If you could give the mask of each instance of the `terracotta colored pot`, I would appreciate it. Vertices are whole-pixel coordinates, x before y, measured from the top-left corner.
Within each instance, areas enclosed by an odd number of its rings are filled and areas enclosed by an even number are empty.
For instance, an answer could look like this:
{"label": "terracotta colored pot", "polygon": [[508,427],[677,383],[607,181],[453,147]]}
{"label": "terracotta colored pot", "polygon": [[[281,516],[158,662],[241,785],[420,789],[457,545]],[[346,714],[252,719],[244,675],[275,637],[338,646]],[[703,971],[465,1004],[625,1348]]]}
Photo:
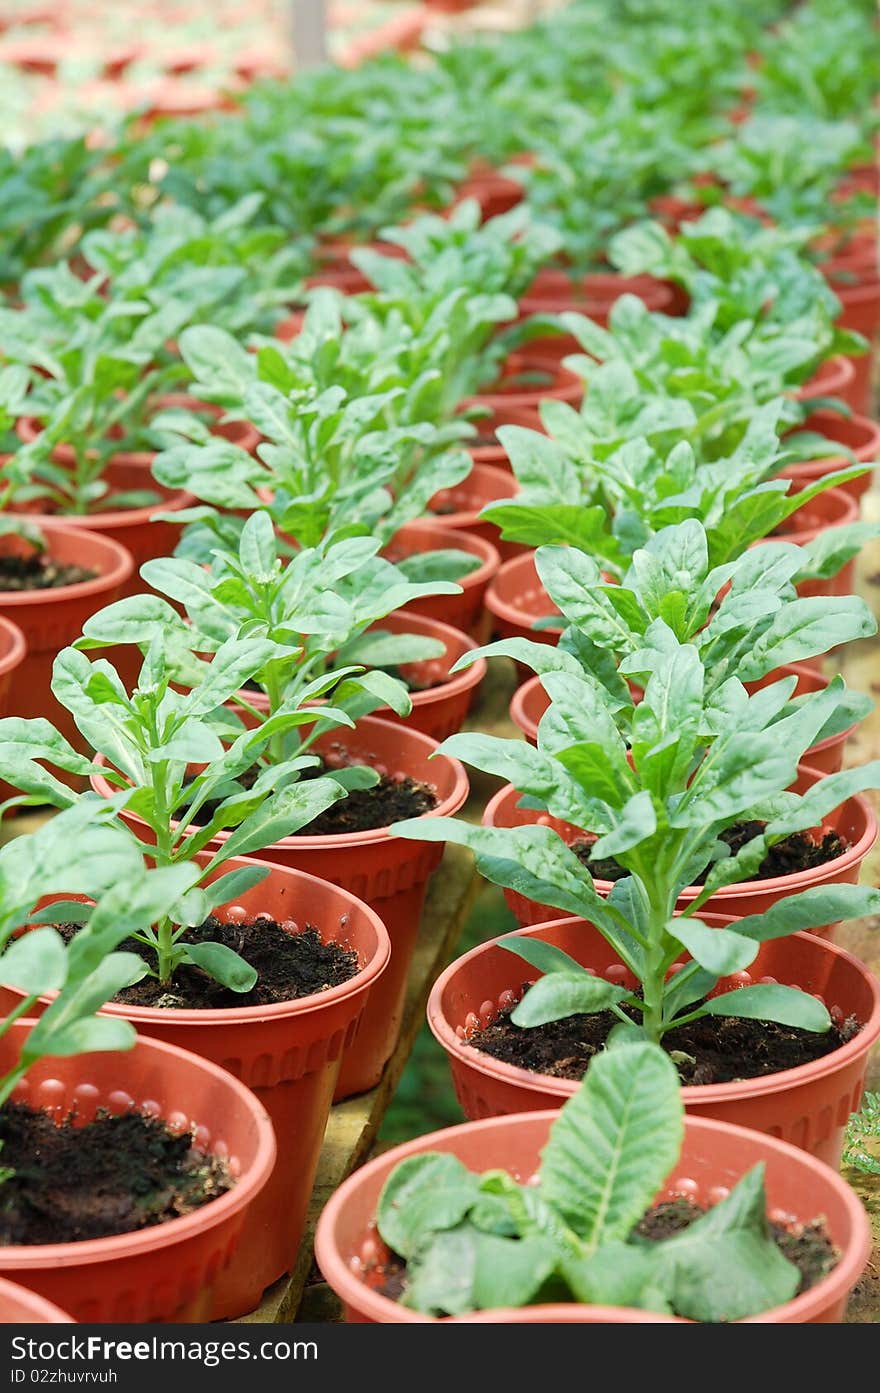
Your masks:
{"label": "terracotta colored pot", "polygon": [[[504,563],[486,593],[485,605],[490,615],[492,633],[499,638],[522,637],[556,646],[563,631],[561,624],[535,629],[535,622],[557,612],[537,574],[534,551],[529,551]],[[520,664],[516,665],[522,681],[529,676],[531,670]]]}
{"label": "terracotta colored pot", "polygon": [[[244,1085],[216,1065],[166,1043],[140,1036],[131,1052],[90,1054],[41,1060],[30,1069],[12,1097],[63,1117],[74,1108],[82,1122],[91,1120],[102,1107],[116,1114],[139,1105],[176,1125],[194,1126],[200,1145],[228,1156],[237,1181],[233,1189],[189,1215],[133,1233],[69,1243],[3,1247],[0,1251],[0,1272],[71,1313],[75,1320],[92,1323],[199,1322],[210,1318],[214,1284],[234,1255],[247,1210],[269,1179],[276,1158],[272,1126],[261,1104]],[[14,1048],[33,1023],[21,1020],[0,1043],[4,1070],[15,1056]]]}
{"label": "terracotta colored pot", "polygon": [[[765,541],[781,540],[804,547],[826,530],[859,521],[859,501],[846,489],[836,487],[826,490],[806,503],[782,522],[773,535]],[[797,587],[798,594],[803,597],[822,595],[835,596],[855,594],[855,557],[843,566],[837,574],[825,580],[800,582]]]}
{"label": "terracotta colored pot", "polygon": [[[15,623],[24,635],[27,652],[15,669],[8,700],[8,714],[25,717],[47,717],[71,742],[82,744],[71,715],[55,701],[50,689],[52,667],[57,653],[80,636],[86,619],[121,596],[133,572],[133,562],[128,552],[116,541],[84,529],[41,518],[37,520],[47,540],[49,552],[57,562],[85,567],[97,572],[94,579],[50,590],[0,591],[0,617]],[[0,540],[0,554],[27,554],[29,547],[10,533]]]}
{"label": "terracotta colored pot", "polygon": [[472,532],[462,532],[442,526],[437,522],[419,519],[405,525],[394,536],[383,552],[395,562],[423,552],[447,549],[462,550],[479,559],[480,565],[456,582],[462,586],[461,595],[438,595],[416,599],[405,610],[441,621],[480,640],[485,627],[484,604],[487,588],[499,570],[500,558],[491,543]]}
{"label": "terracotta colored pot", "polygon": [[[403,676],[418,683],[439,682],[437,686],[411,692],[413,708],[409,717],[399,717],[387,706],[378,708],[373,714],[381,719],[420,732],[438,742],[460,730],[486,672],[486,661],[480,658],[468,668],[454,675],[449,675],[453,663],[477,646],[470,638],[450,626],[407,611],[397,611],[370,627],[398,634],[415,634],[442,642],[446,652],[439,657],[404,665]],[[268,711],[268,700],[263,693],[247,691],[247,701],[258,710]]]}
{"label": "terracotta colored pot", "polygon": [[72,1317],[58,1307],[24,1287],[5,1279],[0,1279],[0,1324],[43,1323],[55,1324],[66,1323],[74,1323]]}
{"label": "terracotta colored pot", "polygon": [[25,659],[27,650],[24,636],[18,626],[7,619],[0,617],[0,718],[8,715],[9,696],[14,674]]}
{"label": "terracotta colored pot", "polygon": [[[684,313],[688,303],[686,294],[677,287],[648,275],[625,277],[613,272],[591,274],[574,281],[562,270],[545,268],[538,275],[527,293],[519,302],[521,317],[537,314],[560,314],[567,311],[577,311],[607,329],[612,306],[623,294],[633,294],[643,301],[650,311],[676,315]],[[568,333],[534,338],[530,343],[531,350],[549,360],[561,361],[570,354],[583,352],[574,335]]]}
{"label": "terracotta colored pot", "polygon": [[[538,724],[551,703],[537,674],[519,687],[511,700],[509,710],[511,719],[530,744],[537,745]],[[824,775],[839,771],[842,767],[844,746],[847,740],[857,728],[855,724],[846,730],[820,741],[807,752],[807,761],[811,767]],[[747,689],[752,692],[767,686],[785,676],[795,675],[797,679],[794,696],[799,696],[824,690],[829,681],[807,665],[791,664],[780,667],[759,681],[747,684]]]}
{"label": "terracotta colored pot", "polygon": [[[869,1055],[880,1033],[880,983],[858,959],[815,935],[799,933],[763,944],[749,971],[719,981],[714,994],[771,978],[821,997],[838,1022],[854,1015],[863,1027],[854,1038],[824,1058],[762,1077],[721,1084],[684,1086],[681,1093],[688,1113],[765,1132],[808,1151],[835,1168],[839,1164],[846,1120],[860,1105]],[[504,949],[504,941],[522,934],[556,946],[602,977],[621,973],[621,961],[589,920],[565,917],[483,943],[454,962],[436,981],[428,1005],[429,1027],[448,1055],[459,1103],[469,1119],[559,1106],[578,1089],[578,1083],[534,1072],[501,1061],[467,1044],[473,1029],[488,1022],[521,994],[523,983],[543,975]],[[736,919],[701,912],[700,918],[714,927],[736,926]]]}
{"label": "terracotta colored pot", "polygon": [[[512,474],[512,468],[506,449],[498,442],[493,425],[488,427],[479,419],[472,422],[479,433],[474,444],[468,446],[468,452],[476,464],[487,464]],[[517,411],[509,407],[505,413],[505,424],[518,425],[526,428],[543,432],[540,418],[530,411]]]}
{"label": "terracotta colored pot", "polygon": [[[576,407],[582,402],[584,387],[583,380],[562,366],[557,358],[545,357],[530,347],[510,355],[498,380],[491,389],[464,399],[459,406],[460,412],[477,406],[486,413],[481,419],[480,430],[494,430],[502,424],[516,424],[523,412],[538,420],[538,408],[543,400],[554,400],[566,402]],[[531,373],[539,380],[535,382],[517,382],[516,377]]]}
{"label": "terracotta colored pot", "polygon": [[485,464],[475,464],[469,476],[459,484],[438,493],[430,501],[431,516],[425,519],[431,524],[482,537],[494,546],[502,560],[521,554],[524,549],[519,543],[506,543],[501,540],[499,527],[479,517],[481,510],[491,503],[513,497],[519,492],[520,487],[511,470]]}
{"label": "terracotta colored pot", "polygon": [[[131,1021],[140,1033],[190,1051],[233,1074],[253,1091],[272,1121],[279,1152],[269,1182],[249,1208],[234,1262],[216,1281],[210,1319],[237,1317],[257,1308],[264,1289],[290,1269],[297,1254],[343,1050],[354,1041],[368,996],[387,968],[391,952],[389,937],[378,915],[352,895],[308,874],[272,864],[268,879],[235,900],[249,917],[268,912],[277,921],[317,927],[324,941],[338,941],[356,951],[360,970],[350,981],[313,996],[263,1007],[253,1006],[209,1010],[152,1008],[110,1004],[103,1011]],[[217,873],[254,863],[254,858],[232,858]],[[202,866],[210,862],[211,852],[199,856]]]}
{"label": "terracotta colored pot", "polygon": [[[682,1195],[709,1206],[759,1162],[765,1163],[769,1215],[806,1224],[822,1216],[842,1257],[834,1270],[816,1286],[782,1306],[750,1319],[749,1323],[812,1323],[841,1321],[848,1294],[865,1268],[871,1249],[870,1227],[860,1201],[839,1176],[812,1156],[772,1137],[707,1119],[688,1116],[681,1156],[657,1201]],[[365,1265],[381,1257],[384,1247],[375,1230],[374,1218],[379,1195],[387,1177],[405,1158],[435,1150],[453,1155],[474,1172],[503,1168],[522,1184],[534,1175],[553,1120],[552,1112],[533,1112],[466,1123],[427,1135],[387,1151],[351,1175],[330,1198],[319,1220],[315,1248],[317,1261],[325,1278],[344,1302],[348,1323],[426,1322],[431,1318],[403,1307],[370,1287],[362,1276]]]}
{"label": "terracotta colored pot", "polygon": [[[478,202],[484,221],[512,210],[522,202],[525,191],[522,185],[514,179],[488,168],[473,171],[459,187],[457,203],[468,199],[474,199]],[[465,0],[466,8],[479,0]],[[432,0],[436,9],[436,0]],[[451,0],[443,0],[448,4]]]}
{"label": "terracotta colored pot", "polygon": [[[221,422],[222,408],[212,403],[205,403],[183,393],[170,393],[157,398],[156,410],[183,409],[195,411],[215,419],[211,432],[252,453],[261,437],[255,427],[245,420]],[[119,450],[112,458],[114,464],[137,465],[150,468],[155,457],[155,451],[135,451]],[[23,417],[18,420],[16,427],[17,434],[24,443],[31,443],[42,432],[42,423],[33,417]],[[62,443],[53,448],[52,458],[56,463],[72,466],[75,459],[73,447]]]}
{"label": "terracotta colored pot", "polygon": [[[441,860],[442,849],[438,844],[394,838],[384,828],[354,833],[285,837],[259,853],[262,860],[299,870],[335,885],[362,900],[378,914],[390,934],[392,949],[391,963],[370,995],[355,1044],[345,1052],[335,1099],[367,1090],[376,1084],[395,1045],[400,1026],[408,971],[416,940],[429,877]],[[352,730],[331,731],[311,748],[322,753],[339,755],[349,762],[381,766],[393,775],[408,776],[435,788],[438,800],[434,815],[449,815],[460,809],[468,795],[468,781],[462,764],[444,755],[434,757],[438,743],[411,729],[367,716]],[[110,785],[96,777],[92,787],[107,797]],[[146,824],[126,814],[141,836],[146,836]],[[216,849],[227,834],[220,833],[207,849]]]}
{"label": "terracotta colored pot", "polygon": [[[880,426],[868,418],[857,415],[847,418],[828,411],[817,411],[807,418],[800,429],[813,432],[845,445],[860,463],[873,463],[880,455]],[[792,479],[799,488],[848,466],[853,461],[842,455],[824,458],[808,460],[789,465],[781,473],[781,477]],[[869,472],[840,486],[858,500],[871,486],[873,475]]]}
{"label": "terracotta colored pot", "polygon": [[799,400],[805,400],[816,397],[832,397],[842,400],[856,413],[864,409],[860,392],[856,389],[856,371],[853,359],[842,355],[835,355],[823,362],[817,371],[796,393]]}
{"label": "terracotta colored pot", "polygon": [[[861,333],[872,342],[876,339],[880,324],[880,278],[875,277],[846,284],[832,279],[830,283],[842,306],[842,311],[837,321],[841,327]],[[869,353],[849,358],[855,374],[852,391],[855,408],[869,416],[871,411],[873,354]]]}
{"label": "terracotta colored pot", "polygon": [[[877,823],[873,811],[864,797],[855,796],[846,800],[823,820],[822,829],[836,831],[851,844],[846,852],[823,865],[787,875],[725,886],[712,895],[701,912],[729,913],[738,918],[763,912],[778,900],[816,886],[858,882],[861,863],[877,839]],[[551,826],[567,844],[584,837],[584,833],[570,824],[539,811],[517,808],[520,793],[508,783],[491,799],[484,812],[483,824],[492,827],[513,827],[538,823]],[[506,901],[521,925],[544,923],[556,912],[548,906],[539,905],[514,891],[504,890]],[[795,788],[802,791],[824,775],[802,764]],[[678,900],[679,908],[689,904],[701,893],[701,887],[693,886],[683,889]],[[610,893],[612,882],[596,878],[596,890],[605,897]],[[821,934],[831,934],[834,925]]]}
{"label": "terracotta colored pot", "polygon": [[62,514],[35,514],[41,527],[45,520],[54,518],[64,525],[111,538],[128,551],[134,563],[134,571],[122,591],[122,596],[142,593],[149,588],[139,575],[140,565],[149,560],[172,555],[180,537],[181,527],[173,522],[160,520],[158,514],[175,513],[195,505],[197,499],[187,491],[166,489],[150,477],[145,478],[143,465],[118,459],[111,461],[103,476],[113,493],[148,489],[159,496],[157,501],[143,507],[112,509],[82,516]]}

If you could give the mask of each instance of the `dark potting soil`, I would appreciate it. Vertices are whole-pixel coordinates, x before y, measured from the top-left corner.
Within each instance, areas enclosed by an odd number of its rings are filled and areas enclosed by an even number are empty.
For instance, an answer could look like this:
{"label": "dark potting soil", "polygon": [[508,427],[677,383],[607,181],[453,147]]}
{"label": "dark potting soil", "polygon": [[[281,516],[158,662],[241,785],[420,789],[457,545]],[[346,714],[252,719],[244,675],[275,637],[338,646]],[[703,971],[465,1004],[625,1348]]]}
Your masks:
{"label": "dark potting soil", "polygon": [[[843,855],[851,845],[836,832],[830,830],[823,833],[818,839],[805,832],[795,833],[772,846],[755,875],[747,879],[756,881],[784,876],[823,865]],[[571,843],[571,848],[595,878],[611,881],[623,879],[629,873],[613,858],[591,859],[591,842],[584,837]],[[730,847],[732,856],[762,832],[767,823],[751,820],[738,823],[719,834],[719,839]],[[697,885],[703,885],[712,867],[708,865],[692,882]]]}
{"label": "dark potting soil", "polygon": [[[674,1059],[683,1085],[702,1085],[732,1082],[776,1073],[821,1058],[837,1049],[858,1033],[861,1024],[852,1018],[822,1034],[764,1021],[715,1016],[701,1018],[667,1032],[661,1044]],[[554,1078],[581,1081],[593,1057],[603,1049],[611,1030],[620,1019],[609,1010],[588,1014],[580,1014],[536,1027],[523,1028],[512,1023],[509,1011],[500,1012],[494,1021],[470,1035],[468,1043],[480,1051],[506,1063]],[[638,1013],[631,1008],[621,1008],[637,1020]]]}
{"label": "dark potting soil", "polygon": [[293,835],[330,835],[380,829],[407,818],[417,817],[433,810],[439,801],[432,787],[407,777],[399,778],[384,774],[378,784],[368,789],[350,791],[349,795],[327,809],[309,824]]}
{"label": "dark potting soil", "polygon": [[231,1189],[234,1182],[225,1161],[194,1149],[190,1133],[173,1133],[162,1120],[136,1112],[119,1115],[100,1114],[84,1126],[74,1126],[71,1118],[57,1125],[48,1113],[9,1102],[0,1111],[0,1137],[3,1165],[14,1173],[3,1183],[0,1211],[0,1245],[26,1245],[80,1241],[141,1230],[190,1213]]}
{"label": "dark potting soil", "polygon": [[401,682],[410,693],[417,693],[436,689],[445,685],[450,681],[449,676],[442,676],[436,679],[420,680],[411,674],[407,674],[401,667],[393,665],[379,669],[391,677]]}
{"label": "dark potting soil", "polygon": [[[398,820],[421,815],[437,807],[438,798],[431,787],[407,777],[397,778],[386,774],[381,777],[379,783],[368,789],[354,790],[310,823],[288,835],[327,835],[383,828]],[[206,801],[192,822],[196,826],[205,826],[213,817],[223,798]],[[303,771],[302,778],[316,778],[328,772],[323,765]],[[239,776],[238,782],[247,789],[255,781],[255,769]]]}
{"label": "dark potting soil", "polygon": [[[179,965],[167,986],[150,976],[119,992],[113,999],[118,1003],[167,1009],[215,1009],[270,1005],[314,995],[350,980],[360,970],[356,952],[332,941],[324,942],[316,928],[307,924],[300,932],[288,931],[269,917],[237,922],[224,922],[211,915],[203,924],[185,931],[180,941],[196,944],[217,943],[236,951],[258,974],[258,980],[250,992],[235,993],[192,964]],[[154,963],[141,944],[131,938],[122,945],[126,951],[134,952]],[[63,925],[60,932],[68,939],[76,930],[76,925]]]}
{"label": "dark potting soil", "polygon": [[95,579],[99,572],[77,566],[60,564],[48,556],[43,554],[24,557],[9,555],[0,557],[0,591],[21,592],[59,588]]}
{"label": "dark potting soil", "polygon": [[[808,1224],[789,1227],[776,1223],[769,1224],[772,1237],[784,1256],[798,1268],[801,1277],[796,1296],[818,1284],[836,1266],[840,1255],[831,1240],[823,1221],[817,1220]],[[682,1197],[660,1203],[648,1211],[632,1232],[640,1238],[649,1242],[662,1241],[687,1228],[707,1211],[690,1200]],[[407,1265],[397,1254],[390,1253],[363,1274],[370,1287],[389,1299],[399,1301],[406,1289]]]}

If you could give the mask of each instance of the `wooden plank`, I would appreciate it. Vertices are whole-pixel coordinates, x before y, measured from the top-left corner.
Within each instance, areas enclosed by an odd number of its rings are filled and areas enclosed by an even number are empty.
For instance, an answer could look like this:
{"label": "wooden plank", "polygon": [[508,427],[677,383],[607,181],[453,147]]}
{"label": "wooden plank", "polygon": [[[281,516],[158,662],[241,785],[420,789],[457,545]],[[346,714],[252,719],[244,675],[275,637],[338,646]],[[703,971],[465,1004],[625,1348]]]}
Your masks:
{"label": "wooden plank", "polygon": [[330,1116],[298,1261],[292,1273],[268,1290],[258,1310],[240,1319],[242,1323],[261,1322],[287,1323],[294,1321],[311,1267],[314,1230],[323,1205],[346,1176],[369,1156],[380,1125],[404,1069],[424,1019],[427,1000],[433,982],[451,957],[478,887],[471,856],[463,848],[449,846],[429,886],[428,895],[410,975],[400,1040],[378,1086],[368,1093],[333,1107]]}

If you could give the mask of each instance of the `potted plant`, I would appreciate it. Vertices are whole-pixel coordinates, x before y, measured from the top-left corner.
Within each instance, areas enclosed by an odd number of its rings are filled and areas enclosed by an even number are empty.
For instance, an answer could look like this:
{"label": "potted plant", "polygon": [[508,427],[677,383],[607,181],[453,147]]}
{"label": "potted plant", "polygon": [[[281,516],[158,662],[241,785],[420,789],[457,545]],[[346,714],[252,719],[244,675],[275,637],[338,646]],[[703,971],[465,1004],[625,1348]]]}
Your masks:
{"label": "potted plant", "polygon": [[[7,1001],[0,1052],[5,1230],[0,1270],[77,1317],[136,1320],[193,1320],[207,1316],[213,1281],[230,1257],[247,1209],[267,1180],[276,1154],[271,1124],[254,1096],[223,1070],[169,1046],[136,1038],[132,1025],[95,1014],[107,998],[139,976],[139,958],[117,948],[130,934],[142,932],[190,890],[194,876],[188,865],[149,870],[129,834],[111,822],[115,811],[89,795],[31,834],[14,839],[0,850],[4,887],[0,981],[18,994]],[[69,942],[45,923],[19,936],[42,896],[72,893],[93,898],[83,913],[85,924]],[[48,990],[56,995],[37,1020],[26,1018]]]}
{"label": "potted plant", "polygon": [[[784,1143],[737,1127],[684,1116],[674,1068],[655,1046],[619,1042],[596,1060],[579,1090],[558,1113],[528,1113],[453,1127],[387,1152],[350,1177],[333,1196],[319,1219],[316,1260],[354,1322],[397,1322],[486,1310],[502,1320],[503,1309],[535,1306],[535,1319],[545,1302],[572,1302],[571,1319],[578,1319],[578,1304],[613,1308],[612,1320],[630,1319],[632,1311],[708,1321],[756,1320],[781,1324],[841,1319],[847,1295],[867,1259],[870,1242],[865,1214],[852,1192],[829,1168]],[[784,1253],[800,1233],[818,1239],[817,1220],[835,1247],[810,1284]]]}
{"label": "potted plant", "polygon": [[[257,1091],[274,1124],[283,1153],[261,1198],[249,1210],[239,1263],[218,1281],[211,1310],[215,1316],[240,1315],[256,1307],[263,1289],[287,1270],[296,1252],[344,1045],[351,1040],[369,992],[387,966],[391,946],[378,917],[348,894],[289,869],[246,859],[282,833],[292,834],[341,798],[347,773],[356,785],[377,777],[357,770],[290,782],[303,766],[318,764],[299,750],[276,752],[271,767],[243,787],[235,775],[252,768],[269,741],[310,717],[293,703],[275,713],[272,726],[247,730],[223,713],[223,704],[272,654],[273,646],[260,638],[222,643],[199,683],[183,694],[175,691],[158,644],[148,647],[139,687],[129,695],[110,664],[68,649],[56,661],[55,684],[100,763],[75,754],[46,723],[9,720],[1,731],[3,775],[33,798],[63,806],[76,798],[36,760],[91,778],[132,830],[137,848],[159,866],[189,867],[192,885],[163,916],[133,935],[132,949],[143,960],[136,991],[124,990],[108,1012],[135,1022],[142,1031],[226,1066]],[[347,718],[326,706],[320,715],[326,729]],[[65,916],[76,921],[77,907],[65,906]],[[42,913],[59,915],[58,906],[48,905]]]}

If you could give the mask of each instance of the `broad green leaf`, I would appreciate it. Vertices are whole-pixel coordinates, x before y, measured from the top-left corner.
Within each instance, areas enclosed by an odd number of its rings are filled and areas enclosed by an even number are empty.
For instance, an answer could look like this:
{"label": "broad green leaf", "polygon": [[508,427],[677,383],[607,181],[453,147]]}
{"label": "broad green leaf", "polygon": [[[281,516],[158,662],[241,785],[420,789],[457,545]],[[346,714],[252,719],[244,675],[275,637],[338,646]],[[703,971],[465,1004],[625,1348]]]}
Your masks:
{"label": "broad green leaf", "polygon": [[776,984],[758,984],[740,988],[709,999],[702,1009],[701,1014],[724,1016],[770,1021],[818,1033],[827,1032],[831,1026],[831,1018],[824,1004],[811,995],[794,988]]}

